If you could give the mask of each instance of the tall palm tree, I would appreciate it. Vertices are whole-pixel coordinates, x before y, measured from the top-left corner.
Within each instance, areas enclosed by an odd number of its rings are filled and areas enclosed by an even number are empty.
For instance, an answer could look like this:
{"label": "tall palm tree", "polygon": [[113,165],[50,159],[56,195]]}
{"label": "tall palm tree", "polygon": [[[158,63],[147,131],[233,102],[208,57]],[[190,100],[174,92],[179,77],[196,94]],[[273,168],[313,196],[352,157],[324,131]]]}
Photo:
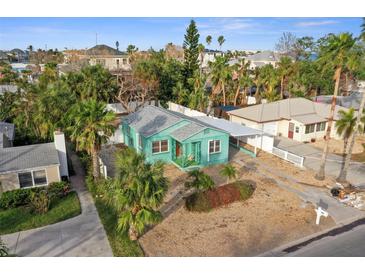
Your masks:
{"label": "tall palm tree", "polygon": [[356,121],[354,127],[354,131],[351,137],[347,154],[346,155],[342,170],[337,180],[342,183],[346,183],[347,171],[350,163],[353,147],[355,143],[356,136],[360,133],[363,132],[365,121],[364,109],[365,105],[365,81],[360,81],[362,82],[359,82],[360,87],[362,90],[362,98],[359,109],[357,114]]}
{"label": "tall palm tree", "polygon": [[89,100],[82,101],[75,105],[68,113],[68,125],[67,130],[70,134],[70,139],[76,143],[76,148],[78,151],[85,150],[92,158],[93,177],[97,180],[100,176],[100,171],[98,159],[98,153],[102,144],[105,144],[110,136],[114,133],[115,129],[113,123],[116,119],[114,112],[108,111],[106,109],[106,104],[93,99],[87,99]]}
{"label": "tall palm tree", "polygon": [[222,35],[220,36],[219,36],[217,40],[219,44],[220,48],[221,51],[222,47],[222,46],[225,41],[226,41],[223,35]]}
{"label": "tall palm tree", "polygon": [[360,37],[364,42],[365,40],[365,18],[364,16],[363,21],[361,27],[361,32]]}
{"label": "tall palm tree", "polygon": [[342,136],[344,144],[343,151],[343,159],[340,172],[339,178],[343,177],[345,159],[346,157],[346,153],[349,139],[353,133],[355,128],[356,121],[356,117],[354,115],[354,109],[350,108],[348,111],[340,110],[338,114],[339,114],[340,119],[336,121],[335,125],[337,134],[341,136]]}
{"label": "tall palm tree", "polygon": [[282,56],[278,64],[278,70],[280,77],[280,95],[282,100],[284,97],[284,89],[285,81],[292,71],[292,64],[293,66],[292,60],[290,57],[284,56]]}
{"label": "tall palm tree", "polygon": [[241,89],[243,89],[244,94],[243,95],[242,105],[245,105],[247,102],[246,97],[247,99],[247,89],[251,86],[253,82],[250,73],[249,67],[249,63],[241,63],[235,67],[235,73],[234,73],[236,77],[237,83],[236,91],[234,99],[234,106],[236,106]]}
{"label": "tall palm tree", "polygon": [[105,188],[106,199],[117,209],[119,217],[118,222],[118,230],[124,233],[128,232],[130,240],[137,240],[138,236],[142,234],[147,225],[152,225],[160,221],[162,217],[160,213],[157,209],[162,203],[168,188],[168,180],[164,175],[162,162],[158,162],[154,164],[147,163],[144,154],[137,153],[134,149],[126,148],[116,154],[116,162],[115,166],[116,170],[116,178],[106,183],[106,190]]}
{"label": "tall palm tree", "polygon": [[210,76],[214,87],[213,90],[212,95],[220,94],[222,91],[223,97],[223,104],[225,107],[226,103],[226,88],[227,84],[231,79],[232,81],[232,74],[231,69],[228,63],[228,59],[224,56],[217,56],[214,62],[209,62],[210,67],[211,71]]}
{"label": "tall palm tree", "polygon": [[332,101],[326,132],[325,139],[325,143],[321,159],[320,166],[315,178],[322,181],[325,177],[325,166],[328,153],[328,149],[331,130],[333,122],[334,115],[336,104],[336,99],[338,92],[342,70],[347,66],[348,61],[349,53],[354,45],[355,44],[355,40],[350,33],[342,33],[338,35],[331,34],[327,37],[322,42],[319,46],[319,54],[318,63],[322,66],[323,70],[330,68],[335,71],[334,75],[335,85]]}
{"label": "tall palm tree", "polygon": [[119,41],[116,41],[115,43],[117,51],[119,51]]}
{"label": "tall palm tree", "polygon": [[199,58],[200,56],[199,69],[201,75],[202,72],[202,68],[204,57],[204,52],[205,48],[203,44],[199,44],[198,46]]}
{"label": "tall palm tree", "polygon": [[263,81],[260,67],[255,67],[255,69],[253,71],[253,83],[255,84],[256,88],[255,96],[256,102],[257,104],[261,103],[261,94],[260,89]]}
{"label": "tall palm tree", "polygon": [[209,34],[206,38],[206,42],[209,47],[212,41],[212,36],[210,35]]}
{"label": "tall palm tree", "polygon": [[276,89],[279,84],[279,78],[278,71],[274,69],[274,67],[270,64],[262,67],[260,70],[262,81],[263,86],[265,89],[264,97],[270,102],[271,102],[275,101],[279,99],[279,97],[276,91]]}

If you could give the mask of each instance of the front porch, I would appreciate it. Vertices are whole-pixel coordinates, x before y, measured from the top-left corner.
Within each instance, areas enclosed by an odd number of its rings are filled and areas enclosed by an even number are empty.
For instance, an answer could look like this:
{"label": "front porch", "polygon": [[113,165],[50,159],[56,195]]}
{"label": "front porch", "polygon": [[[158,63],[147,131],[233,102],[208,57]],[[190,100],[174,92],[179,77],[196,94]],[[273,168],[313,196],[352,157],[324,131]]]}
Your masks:
{"label": "front porch", "polygon": [[186,171],[202,167],[201,141],[191,142],[180,142],[176,139],[172,139],[172,162],[179,168]]}

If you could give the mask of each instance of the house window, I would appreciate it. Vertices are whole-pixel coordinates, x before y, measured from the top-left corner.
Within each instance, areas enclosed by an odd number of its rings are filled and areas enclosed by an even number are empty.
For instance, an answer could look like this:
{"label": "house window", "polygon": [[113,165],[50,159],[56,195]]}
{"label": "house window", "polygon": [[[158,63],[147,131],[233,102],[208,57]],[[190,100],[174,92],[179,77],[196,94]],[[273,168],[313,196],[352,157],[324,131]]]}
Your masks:
{"label": "house window", "polygon": [[308,124],[310,125],[306,125],[305,132],[305,134],[313,133],[315,129],[315,125],[317,124]]}
{"label": "house window", "polygon": [[213,141],[209,141],[209,153],[219,153],[221,151],[220,146],[220,140],[211,140]]}
{"label": "house window", "polygon": [[295,128],[295,133],[299,133],[299,127],[297,125]]}
{"label": "house window", "polygon": [[153,141],[152,144],[152,153],[156,153],[167,152],[168,150],[168,140],[162,140],[158,141]]}
{"label": "house window", "polygon": [[320,122],[322,123],[317,123],[316,126],[316,131],[324,131],[325,129],[326,122]]}
{"label": "house window", "polygon": [[23,188],[36,186],[47,185],[48,181],[47,183],[46,171],[44,170],[38,170],[36,171],[30,172],[26,172],[18,173],[18,176],[20,187]]}
{"label": "house window", "polygon": [[123,58],[122,61],[125,66],[127,63],[127,59]]}
{"label": "house window", "polygon": [[39,185],[46,185],[47,183],[47,179],[45,170],[40,170],[36,171],[33,171],[33,173],[34,185],[38,186]]}
{"label": "house window", "polygon": [[22,172],[24,173],[19,173],[18,176],[21,189],[22,188],[28,187],[32,187],[33,185],[33,181],[31,172]]}

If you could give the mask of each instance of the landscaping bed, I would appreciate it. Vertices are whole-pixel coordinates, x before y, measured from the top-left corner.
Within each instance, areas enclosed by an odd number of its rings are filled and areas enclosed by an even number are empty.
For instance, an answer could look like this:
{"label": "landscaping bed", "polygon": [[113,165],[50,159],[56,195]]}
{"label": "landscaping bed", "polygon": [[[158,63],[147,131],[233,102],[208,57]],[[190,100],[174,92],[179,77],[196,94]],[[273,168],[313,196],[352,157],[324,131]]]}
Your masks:
{"label": "landscaping bed", "polygon": [[240,181],[232,183],[217,187],[213,189],[202,192],[197,192],[193,194],[186,198],[186,207],[189,211],[206,212],[218,207],[224,206],[237,201],[243,201],[248,199],[252,195],[254,191],[254,187],[255,183],[252,181],[245,180],[247,181]]}
{"label": "landscaping bed", "polygon": [[[252,196],[244,202],[240,201],[210,211],[203,214],[198,212],[189,211],[182,205],[177,207],[159,224],[142,236],[139,241],[144,251],[147,256],[254,256],[292,241],[329,228],[335,225],[331,217],[322,218],[319,227],[315,223],[316,214],[312,205],[304,202],[296,195],[280,187],[273,181],[268,180],[260,175],[254,170],[248,170],[233,163],[242,172],[237,180],[250,180],[256,182],[256,187]],[[218,173],[224,165],[206,167],[203,171],[213,178],[217,185],[224,185],[227,180]],[[171,180],[173,185],[180,181],[178,176],[173,176]],[[169,173],[174,174],[173,169]]]}
{"label": "landscaping bed", "polygon": [[81,214],[81,208],[79,200],[76,192],[69,192],[65,197],[59,198],[54,199],[51,203],[48,212],[41,214],[35,213],[31,206],[27,205],[19,206],[14,208],[2,209],[0,211],[0,235],[13,233],[15,232],[32,229],[59,222],[76,216]]}

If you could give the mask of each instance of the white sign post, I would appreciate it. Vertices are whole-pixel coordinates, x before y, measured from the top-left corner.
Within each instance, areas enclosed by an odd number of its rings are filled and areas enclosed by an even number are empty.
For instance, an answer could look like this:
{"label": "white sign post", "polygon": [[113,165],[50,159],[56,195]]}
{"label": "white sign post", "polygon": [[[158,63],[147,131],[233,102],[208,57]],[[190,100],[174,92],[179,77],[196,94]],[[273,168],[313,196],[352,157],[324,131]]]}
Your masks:
{"label": "white sign post", "polygon": [[321,207],[318,207],[318,209],[315,209],[316,213],[317,213],[316,220],[316,225],[319,225],[320,221],[320,218],[321,216],[328,217],[328,212],[324,211]]}

